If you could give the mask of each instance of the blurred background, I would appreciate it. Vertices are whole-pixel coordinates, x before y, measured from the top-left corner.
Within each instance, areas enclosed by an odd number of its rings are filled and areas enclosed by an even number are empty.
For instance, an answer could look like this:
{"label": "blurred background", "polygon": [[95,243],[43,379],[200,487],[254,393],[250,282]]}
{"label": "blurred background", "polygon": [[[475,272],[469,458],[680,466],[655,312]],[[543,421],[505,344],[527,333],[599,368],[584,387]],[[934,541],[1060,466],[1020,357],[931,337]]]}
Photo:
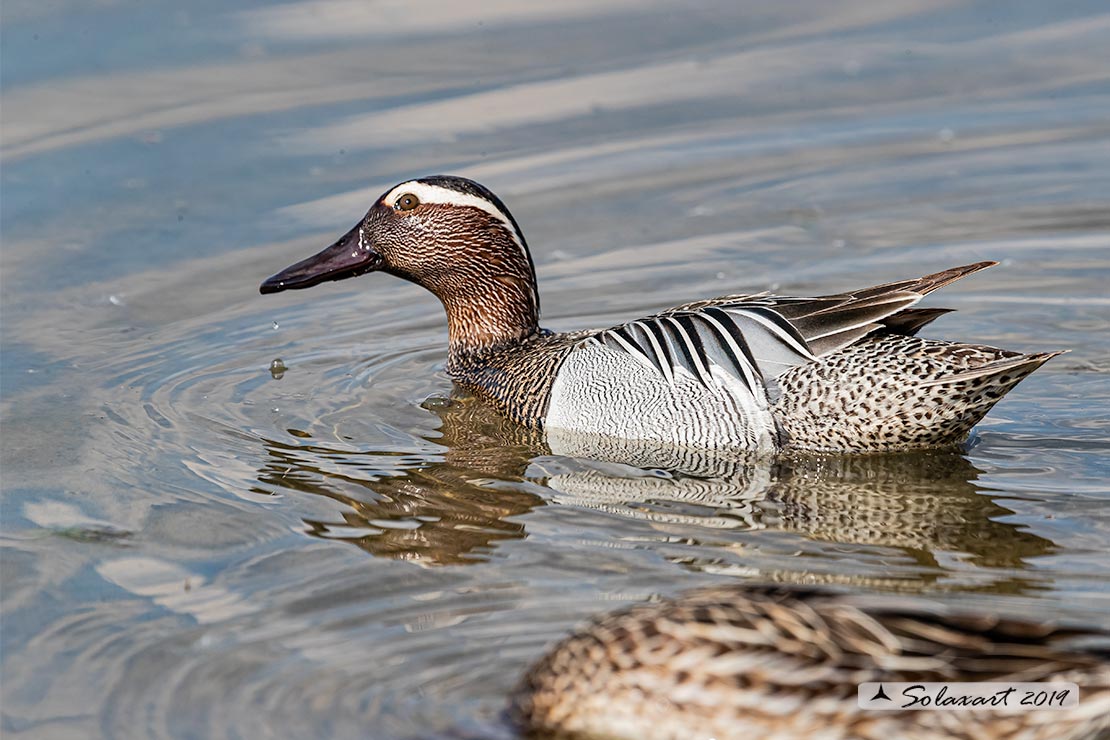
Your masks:
{"label": "blurred background", "polygon": [[[0,24],[0,342],[2,505],[1,730],[7,738],[515,737],[499,713],[522,668],[580,619],[602,609],[708,582],[741,579],[829,584],[1110,626],[1110,42],[1105,2],[755,2],[330,0],[265,4],[241,1],[5,0]],[[1003,264],[929,299],[960,311],[935,323],[930,335],[1032,351],[1068,349],[998,404],[963,451],[858,458],[809,458],[675,470],[559,456],[453,389],[443,370],[446,330],[439,303],[416,287],[380,274],[274,297],[257,295],[260,280],[344,234],[383,191],[400,180],[438,172],[474,177],[499,194],[522,225],[535,257],[548,328],[598,327],[695,298],[765,289],[800,295],[835,292],[993,258]]]}

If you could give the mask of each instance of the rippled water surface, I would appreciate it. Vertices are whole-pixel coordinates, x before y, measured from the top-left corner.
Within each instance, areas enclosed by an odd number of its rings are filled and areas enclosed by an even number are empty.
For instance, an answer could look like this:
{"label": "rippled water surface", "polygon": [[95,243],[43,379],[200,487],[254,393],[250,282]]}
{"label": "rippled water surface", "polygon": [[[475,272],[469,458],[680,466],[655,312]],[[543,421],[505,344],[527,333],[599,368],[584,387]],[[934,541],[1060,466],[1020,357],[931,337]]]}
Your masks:
{"label": "rippled water surface", "polygon": [[[588,613],[719,579],[825,583],[859,591],[893,591],[1110,625],[1110,17],[1103,3],[966,3],[923,0],[686,4],[621,0],[555,3],[315,0],[280,4],[7,0],[2,32],[3,487],[2,724],[5,737],[513,737],[499,713],[523,666]],[[1030,351],[1068,349],[997,405],[964,451],[865,458],[803,457],[678,471],[561,456],[453,389],[443,370],[446,324],[434,298],[384,274],[263,298],[258,281],[346,232],[385,187],[433,171],[479,178],[505,199],[529,237],[541,282],[544,324],[556,330],[596,326],[699,297],[767,289],[798,294],[844,290],[989,258],[1003,263],[929,300],[960,310],[938,321],[931,333]]]}

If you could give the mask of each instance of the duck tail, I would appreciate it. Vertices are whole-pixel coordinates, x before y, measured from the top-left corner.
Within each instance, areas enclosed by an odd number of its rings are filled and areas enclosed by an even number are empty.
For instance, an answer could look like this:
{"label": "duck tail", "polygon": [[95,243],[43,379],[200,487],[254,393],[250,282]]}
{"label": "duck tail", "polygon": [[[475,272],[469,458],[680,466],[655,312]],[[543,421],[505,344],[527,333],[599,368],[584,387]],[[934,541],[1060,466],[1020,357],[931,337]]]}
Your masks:
{"label": "duck tail", "polygon": [[1018,354],[1014,357],[990,362],[975,368],[960,371],[945,377],[939,377],[922,381],[921,387],[946,387],[966,391],[974,389],[981,389],[979,395],[990,395],[988,391],[999,394],[994,399],[999,399],[1007,393],[1019,382],[1052,358],[1067,353],[1067,349],[1052,352],[1029,354]]}
{"label": "duck tail", "polygon": [[1061,352],[1023,354],[990,347],[923,339],[893,332],[874,336],[810,365],[795,368],[780,378],[782,389],[775,411],[785,445],[797,449],[869,452],[952,446],[964,441],[972,429],[994,405],[1027,376]]}
{"label": "duck tail", "polygon": [[922,380],[915,388],[911,397],[916,403],[918,408],[901,410],[890,418],[891,425],[900,430],[901,435],[920,440],[913,446],[942,446],[959,443],[966,439],[975,425],[987,414],[989,410],[1019,383],[1049,360],[1065,351],[1023,355],[989,362],[983,365],[954,373],[948,376]]}

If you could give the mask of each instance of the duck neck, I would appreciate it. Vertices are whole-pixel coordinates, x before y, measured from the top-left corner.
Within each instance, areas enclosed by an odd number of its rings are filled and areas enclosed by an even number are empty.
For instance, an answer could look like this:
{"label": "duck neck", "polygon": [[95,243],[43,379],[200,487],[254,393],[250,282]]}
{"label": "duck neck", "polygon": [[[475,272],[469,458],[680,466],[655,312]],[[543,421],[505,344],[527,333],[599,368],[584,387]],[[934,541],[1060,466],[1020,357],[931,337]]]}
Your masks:
{"label": "duck neck", "polygon": [[498,276],[482,282],[480,290],[456,290],[440,297],[447,313],[449,334],[449,354],[447,372],[452,374],[475,362],[481,362],[483,356],[494,350],[522,342],[538,332],[538,301],[534,283],[529,280]]}

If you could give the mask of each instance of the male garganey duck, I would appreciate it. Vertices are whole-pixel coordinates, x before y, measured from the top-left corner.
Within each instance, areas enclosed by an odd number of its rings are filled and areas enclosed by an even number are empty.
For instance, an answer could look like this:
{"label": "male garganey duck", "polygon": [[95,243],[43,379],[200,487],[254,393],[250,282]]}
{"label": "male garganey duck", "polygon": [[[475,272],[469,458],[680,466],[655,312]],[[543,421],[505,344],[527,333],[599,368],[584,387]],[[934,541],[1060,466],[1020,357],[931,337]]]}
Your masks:
{"label": "male garganey duck", "polygon": [[963,441],[974,424],[1007,392],[1056,353],[1024,354],[990,347],[922,339],[915,332],[948,310],[913,308],[926,294],[996,263],[981,262],[899,282],[816,298],[785,297],[768,294],[734,295],[687,304],[607,329],[554,334],[539,327],[539,304],[534,265],[521,229],[499,198],[482,185],[458,176],[434,176],[400,183],[379,198],[359,224],[325,250],[291,266],[261,283],[262,294],[296,289],[382,270],[430,289],[445,306],[449,330],[448,374],[459,384],[479,394],[513,420],[534,427],[613,438],[644,440],[692,447],[755,450],[798,449],[858,452],[945,446]]}
{"label": "male garganey duck", "polygon": [[[643,604],[599,618],[555,646],[529,670],[513,698],[513,718],[534,737],[621,740],[1092,740],[1110,728],[1110,634],[916,603],[888,595],[854,596],[798,587],[737,585],[704,589],[658,603]],[[864,710],[858,706],[857,685],[866,682],[1044,682],[1045,689],[1064,688],[1052,682],[1075,683],[1079,688],[1079,706],[1049,711],[1020,711],[1016,698],[1009,708],[935,711]]]}

